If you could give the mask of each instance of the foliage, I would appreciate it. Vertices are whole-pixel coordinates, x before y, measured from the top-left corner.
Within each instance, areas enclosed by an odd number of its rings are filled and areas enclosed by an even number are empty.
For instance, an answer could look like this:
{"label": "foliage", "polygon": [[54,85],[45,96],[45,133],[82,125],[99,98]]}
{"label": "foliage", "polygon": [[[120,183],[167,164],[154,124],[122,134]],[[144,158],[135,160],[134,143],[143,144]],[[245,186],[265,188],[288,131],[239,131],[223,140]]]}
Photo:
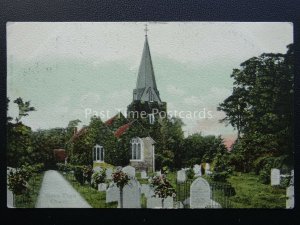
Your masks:
{"label": "foliage", "polygon": [[228,177],[229,177],[229,173],[226,171],[222,171],[224,172],[213,172],[211,176],[211,177],[213,181],[222,182],[226,182]]}
{"label": "foliage", "polygon": [[154,188],[154,192],[156,196],[163,199],[167,198],[169,196],[173,198],[176,197],[176,192],[172,185],[171,184],[167,179],[167,177],[163,174],[160,176],[154,176],[151,180],[150,185]]}
{"label": "foliage", "polygon": [[125,185],[127,185],[130,179],[129,180],[129,176],[120,169],[119,168],[116,172],[112,173],[112,178],[113,182],[120,188],[121,191],[123,189]]}
{"label": "foliage", "polygon": [[82,165],[82,169],[83,177],[84,181],[88,181],[86,182],[91,183],[91,177],[93,173],[93,171],[92,166],[88,165],[84,165],[83,167]]}
{"label": "foliage", "polygon": [[193,179],[195,175],[194,170],[191,168],[190,168],[186,170],[186,175],[188,179]]}
{"label": "foliage", "polygon": [[83,175],[82,166],[75,166],[73,167],[74,169],[74,175],[76,180],[82,185],[84,184],[84,179]]}
{"label": "foliage", "polygon": [[17,171],[10,170],[8,177],[8,186],[9,190],[10,190],[16,195],[20,195],[25,193],[28,189],[27,177],[24,177],[24,171],[17,169],[15,170]]}
{"label": "foliage", "polygon": [[105,182],[106,172],[105,174],[106,170],[105,169],[100,172],[96,172],[92,174],[91,181],[93,187],[97,188],[98,186],[98,184],[103,183]]}
{"label": "foliage", "polygon": [[[234,145],[232,153],[236,156],[231,158],[236,170],[247,172],[251,171],[254,163],[258,158],[266,156],[277,157],[283,155],[287,155],[289,159],[287,163],[292,163],[293,153],[293,96],[294,92],[293,88],[294,76],[294,46],[289,44],[287,54],[263,54],[258,57],[253,57],[242,63],[240,69],[234,69],[231,76],[234,80],[234,85],[232,94],[219,105],[218,110],[225,112],[226,116],[221,122],[232,125],[238,132],[238,139]],[[261,173],[262,178],[266,172],[267,168],[256,168],[256,174],[260,170],[266,170]]]}

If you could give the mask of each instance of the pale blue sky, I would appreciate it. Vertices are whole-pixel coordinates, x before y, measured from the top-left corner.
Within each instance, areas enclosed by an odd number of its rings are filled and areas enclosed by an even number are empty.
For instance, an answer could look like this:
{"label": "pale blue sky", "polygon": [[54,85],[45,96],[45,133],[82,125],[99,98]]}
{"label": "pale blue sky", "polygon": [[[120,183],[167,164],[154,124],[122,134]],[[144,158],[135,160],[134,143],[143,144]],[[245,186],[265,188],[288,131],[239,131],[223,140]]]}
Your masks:
{"label": "pale blue sky", "polygon": [[[89,118],[85,118],[85,109],[90,108],[97,112],[109,110],[109,116],[113,116],[119,109],[125,110],[132,99],[132,91],[136,83],[138,68],[141,57],[144,39],[144,22],[140,23],[31,23],[7,23],[8,89],[8,97],[12,100],[20,96],[25,100],[30,100],[37,110],[22,120],[34,129],[67,126],[69,120],[80,119],[84,125],[89,123]],[[157,84],[162,100],[167,102],[170,112],[179,111],[200,111],[204,109],[212,111],[213,119],[187,118],[183,120],[186,125],[183,130],[190,133],[199,132],[206,134],[222,135],[228,139],[234,137],[236,133],[231,127],[226,127],[218,122],[225,114],[215,111],[218,104],[231,94],[233,81],[230,77],[233,68],[238,68],[240,63],[253,56],[257,56],[264,52],[286,52],[286,45],[293,43],[293,29],[291,23],[215,23],[211,22],[165,23],[150,23],[148,37]],[[10,103],[9,115],[15,117],[17,112],[16,104]]]}

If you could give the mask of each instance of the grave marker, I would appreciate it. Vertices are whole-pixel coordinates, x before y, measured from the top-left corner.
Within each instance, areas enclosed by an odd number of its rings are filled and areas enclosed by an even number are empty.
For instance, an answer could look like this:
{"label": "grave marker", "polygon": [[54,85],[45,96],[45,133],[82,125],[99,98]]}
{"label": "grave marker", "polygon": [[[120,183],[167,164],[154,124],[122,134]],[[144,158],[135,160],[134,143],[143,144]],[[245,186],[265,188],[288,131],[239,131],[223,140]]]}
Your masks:
{"label": "grave marker", "polygon": [[209,183],[204,179],[200,177],[199,177],[195,180],[194,180],[190,188],[190,208],[204,208],[208,207],[211,203],[211,191]]}

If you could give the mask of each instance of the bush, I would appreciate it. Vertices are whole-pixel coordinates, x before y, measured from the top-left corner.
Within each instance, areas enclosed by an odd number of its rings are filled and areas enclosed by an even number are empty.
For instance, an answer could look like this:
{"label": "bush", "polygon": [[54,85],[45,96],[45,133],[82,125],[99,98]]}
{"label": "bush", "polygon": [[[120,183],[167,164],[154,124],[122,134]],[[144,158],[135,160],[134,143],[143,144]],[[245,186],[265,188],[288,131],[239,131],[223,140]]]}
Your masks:
{"label": "bush", "polygon": [[93,187],[97,189],[98,188],[98,184],[103,183],[105,182],[106,172],[105,168],[104,170],[103,170],[100,172],[96,172],[92,174],[91,181]]}
{"label": "bush", "polygon": [[83,175],[82,166],[74,166],[74,175],[76,180],[82,185],[84,184],[84,180]]}
{"label": "bush", "polygon": [[82,167],[82,170],[84,182],[87,181],[89,183],[91,183],[91,177],[93,173],[93,171],[92,166],[88,165],[87,167],[86,165]]}
{"label": "bush", "polygon": [[212,180],[214,181],[223,182],[227,182],[227,178],[229,177],[229,173],[226,171],[222,171],[224,172],[213,172],[211,176]]}
{"label": "bush", "polygon": [[194,170],[192,168],[188,168],[190,169],[186,170],[186,174],[188,179],[193,179],[195,175]]}
{"label": "bush", "polygon": [[259,172],[259,179],[261,183],[266,184],[270,184],[270,174],[271,170],[270,166],[266,165],[268,166],[263,167],[265,168],[263,169]]}
{"label": "bush", "polygon": [[28,185],[27,181],[24,176],[25,172],[17,169],[15,172],[11,170],[9,173],[8,178],[8,186],[9,190],[10,190],[16,195],[20,195],[26,193],[27,189],[28,189]]}

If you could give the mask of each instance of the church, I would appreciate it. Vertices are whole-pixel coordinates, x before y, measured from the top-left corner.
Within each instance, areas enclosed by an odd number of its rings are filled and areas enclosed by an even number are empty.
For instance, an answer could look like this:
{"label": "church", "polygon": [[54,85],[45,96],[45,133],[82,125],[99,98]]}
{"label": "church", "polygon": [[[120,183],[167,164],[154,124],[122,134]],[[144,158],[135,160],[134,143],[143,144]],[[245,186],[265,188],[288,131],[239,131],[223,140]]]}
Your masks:
{"label": "church", "polygon": [[[160,94],[156,83],[149,45],[147,32],[148,30],[146,25],[145,31],[146,31],[142,56],[139,67],[136,85],[135,89],[133,90],[132,101],[127,108],[127,113],[126,118],[121,112],[104,122],[105,126],[111,131],[116,139],[120,142],[126,134],[127,136],[126,141],[128,145],[129,161],[129,165],[133,166],[138,171],[155,172],[155,141],[151,136],[149,130],[157,123],[161,122],[161,115],[166,115],[167,111],[167,104],[161,100]],[[99,164],[106,162],[106,151],[110,151],[106,147],[102,140],[98,140],[93,147],[92,154],[93,162]],[[73,140],[85,134],[89,128],[85,127],[78,131],[74,132]]]}

